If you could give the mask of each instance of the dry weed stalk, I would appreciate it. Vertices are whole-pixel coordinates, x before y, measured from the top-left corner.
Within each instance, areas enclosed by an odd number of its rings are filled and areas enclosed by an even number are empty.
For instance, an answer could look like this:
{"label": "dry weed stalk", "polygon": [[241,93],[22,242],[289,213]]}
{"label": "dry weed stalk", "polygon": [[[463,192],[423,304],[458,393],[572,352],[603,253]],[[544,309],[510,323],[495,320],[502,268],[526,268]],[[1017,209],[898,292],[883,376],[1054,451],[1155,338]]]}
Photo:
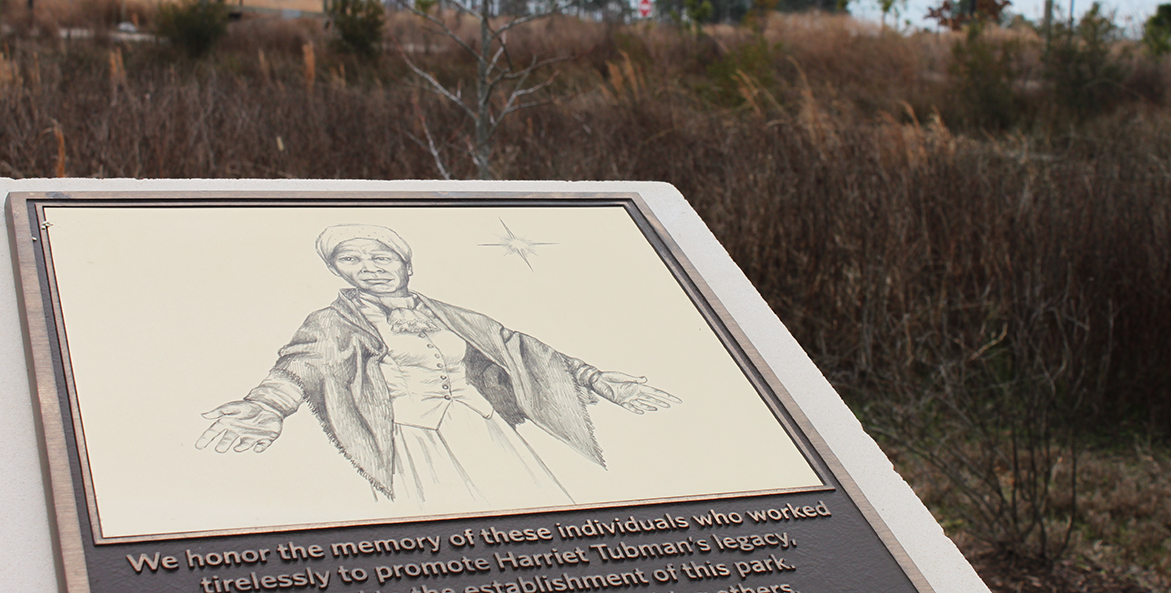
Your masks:
{"label": "dry weed stalk", "polygon": [[66,150],[64,133],[59,123],[53,120],[53,127],[49,130],[55,137],[57,144],[57,151],[55,171],[55,176],[61,178],[66,176]]}
{"label": "dry weed stalk", "polygon": [[109,67],[109,79],[112,86],[125,85],[127,81],[127,75],[125,70],[122,49],[119,47],[109,51],[108,57]]}
{"label": "dry weed stalk", "polygon": [[109,72],[109,79],[111,91],[111,103],[113,104],[117,102],[120,89],[126,86],[127,82],[127,77],[124,65],[123,58],[122,49],[119,47],[108,52]]}
{"label": "dry weed stalk", "polygon": [[635,101],[639,100],[641,90],[646,84],[638,67],[634,65],[628,53],[620,50],[619,52],[623,59],[621,62],[607,61],[606,65],[609,78],[609,89],[605,84],[601,88],[602,92],[612,101],[618,101],[623,97],[628,96]]}
{"label": "dry weed stalk", "polygon": [[32,90],[34,94],[40,95],[42,91],[42,83],[40,53],[35,51],[33,54],[33,66],[29,72],[29,76]]}
{"label": "dry weed stalk", "polygon": [[336,67],[331,67],[329,73],[330,85],[336,89],[345,89],[347,85],[345,68],[345,64],[340,64]]}
{"label": "dry weed stalk", "polygon": [[799,113],[799,119],[807,135],[813,144],[821,160],[829,158],[837,144],[837,140],[832,121],[823,112],[813,93],[809,80],[799,63],[791,56],[785,56],[797,70],[800,80],[801,107]]}
{"label": "dry weed stalk", "polygon": [[929,127],[927,131],[923,129],[913,108],[904,102],[905,111],[911,122],[906,124],[901,123],[892,115],[886,112],[881,113],[883,135],[879,136],[878,148],[886,168],[913,171],[922,166],[928,157],[931,140],[930,136],[934,129]]}
{"label": "dry weed stalk", "polygon": [[19,65],[11,58],[7,52],[2,52],[0,55],[0,91],[7,92],[11,90],[18,90],[22,88],[23,82],[20,72]]}
{"label": "dry weed stalk", "polygon": [[258,48],[257,50],[258,58],[258,65],[263,81],[267,84],[271,83],[272,76],[271,75],[271,68],[264,51]]}
{"label": "dry weed stalk", "polygon": [[937,109],[933,109],[928,127],[928,147],[931,152],[946,157],[948,163],[954,162],[958,141],[952,134],[945,124],[942,117]]}
{"label": "dry weed stalk", "polygon": [[302,46],[302,51],[304,68],[303,70],[306,89],[310,91],[314,89],[316,77],[316,55],[314,45],[311,41]]}
{"label": "dry weed stalk", "polygon": [[778,112],[784,113],[785,109],[774,96],[755,78],[745,72],[741,69],[737,69],[733,76],[737,84],[737,92],[753,110],[758,117],[762,117],[767,113],[761,103],[762,98],[767,100],[769,108]]}

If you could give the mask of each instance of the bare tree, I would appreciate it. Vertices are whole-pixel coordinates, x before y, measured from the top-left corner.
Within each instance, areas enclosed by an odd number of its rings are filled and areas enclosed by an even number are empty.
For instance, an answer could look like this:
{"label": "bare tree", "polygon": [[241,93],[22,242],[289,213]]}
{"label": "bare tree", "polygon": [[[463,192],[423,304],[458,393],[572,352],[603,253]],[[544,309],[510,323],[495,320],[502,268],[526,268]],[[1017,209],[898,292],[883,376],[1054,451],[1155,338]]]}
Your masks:
{"label": "bare tree", "polygon": [[[493,18],[493,0],[447,0],[443,3],[453,8],[457,16],[472,16],[477,22],[480,34],[478,43],[463,39],[442,17],[441,13],[432,14],[429,6],[423,3],[407,4],[408,0],[396,0],[400,5],[435,27],[435,31],[451,39],[476,61],[475,97],[465,97],[460,88],[448,88],[433,75],[417,65],[400,46],[400,51],[408,67],[423,80],[426,88],[453,103],[469,118],[473,131],[466,149],[475,165],[480,179],[493,178],[491,163],[495,134],[501,122],[509,115],[519,110],[548,102],[536,97],[553,83],[555,72],[538,81],[534,80],[542,69],[553,63],[572,59],[572,55],[544,59],[534,56],[525,63],[515,63],[509,52],[508,33],[524,24],[559,14],[572,0],[552,0],[537,6],[528,3],[529,13],[519,16]],[[441,175],[448,179],[450,168],[444,166],[441,153],[421,112],[417,108],[418,118],[423,127],[425,140],[412,136],[413,140],[434,158]]]}

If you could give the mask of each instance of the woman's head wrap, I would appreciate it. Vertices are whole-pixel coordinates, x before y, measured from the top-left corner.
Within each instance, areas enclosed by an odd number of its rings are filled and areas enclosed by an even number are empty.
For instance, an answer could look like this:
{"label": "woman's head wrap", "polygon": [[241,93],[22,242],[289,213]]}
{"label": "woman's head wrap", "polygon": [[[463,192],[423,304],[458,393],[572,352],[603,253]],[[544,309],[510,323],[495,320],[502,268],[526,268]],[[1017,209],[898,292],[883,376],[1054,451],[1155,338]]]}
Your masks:
{"label": "woman's head wrap", "polygon": [[327,227],[316,240],[316,249],[319,255],[328,266],[332,267],[332,257],[337,248],[346,241],[354,239],[371,239],[379,242],[398,255],[405,263],[410,264],[412,254],[410,246],[396,233],[388,228],[374,225],[350,224],[345,224]]}

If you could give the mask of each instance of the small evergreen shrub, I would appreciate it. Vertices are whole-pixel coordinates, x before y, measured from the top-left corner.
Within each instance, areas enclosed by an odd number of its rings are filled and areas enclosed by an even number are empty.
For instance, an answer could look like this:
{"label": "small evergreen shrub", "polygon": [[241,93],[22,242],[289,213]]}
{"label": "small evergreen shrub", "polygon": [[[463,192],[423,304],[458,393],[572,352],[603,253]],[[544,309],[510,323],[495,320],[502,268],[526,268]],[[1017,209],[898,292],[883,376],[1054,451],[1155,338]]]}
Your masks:
{"label": "small evergreen shrub", "polygon": [[1152,55],[1159,56],[1171,52],[1171,4],[1160,4],[1153,15],[1144,23],[1144,30],[1143,41]]}
{"label": "small evergreen shrub", "polygon": [[1020,114],[1020,100],[1013,84],[1017,76],[1016,67],[1021,49],[1019,43],[1013,40],[1001,42],[991,41],[984,32],[985,25],[979,20],[969,25],[966,38],[956,43],[953,48],[950,71],[955,81],[952,92],[966,124],[977,128],[995,130],[1007,129],[1015,124]]}
{"label": "small evergreen shrub", "polygon": [[[1082,119],[1108,112],[1130,93],[1123,86],[1128,73],[1126,64],[1114,49],[1122,37],[1122,30],[1114,23],[1112,14],[1103,13],[1100,3],[1095,2],[1074,28],[1055,33],[1055,40],[1046,66],[1047,76],[1050,80],[1055,103],[1075,117]],[[1058,42],[1059,36],[1065,38]]]}
{"label": "small evergreen shrub", "polygon": [[163,4],[158,9],[158,34],[176,47],[181,49],[192,58],[197,58],[207,54],[218,41],[227,34],[230,8],[222,2],[206,0],[186,0],[179,4]]}
{"label": "small evergreen shrub", "polygon": [[372,58],[380,53],[385,16],[384,8],[379,0],[329,0],[327,12],[337,35],[334,42],[338,50],[368,58]]}

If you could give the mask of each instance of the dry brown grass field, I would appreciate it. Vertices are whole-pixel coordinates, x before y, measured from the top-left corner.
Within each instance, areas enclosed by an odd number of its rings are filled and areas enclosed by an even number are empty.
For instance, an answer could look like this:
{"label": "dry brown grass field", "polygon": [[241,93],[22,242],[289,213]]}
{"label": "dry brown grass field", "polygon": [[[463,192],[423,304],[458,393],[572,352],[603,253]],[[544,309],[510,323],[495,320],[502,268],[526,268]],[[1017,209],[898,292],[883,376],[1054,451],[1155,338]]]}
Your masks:
{"label": "dry brown grass field", "polygon": [[[712,26],[698,36],[665,24],[622,25],[552,17],[514,31],[509,41],[512,59],[565,57],[537,74],[539,80],[557,73],[538,105],[510,115],[496,132],[491,174],[500,179],[661,179],[673,183],[690,201],[996,591],[1171,591],[1171,256],[1171,60],[1148,56],[1136,42],[1065,30],[1048,52],[1034,31],[985,28],[982,32],[900,34],[842,16],[773,14],[753,27]],[[468,117],[429,90],[404,62],[404,55],[449,88],[471,93],[475,66],[467,54],[408,14],[388,14],[382,52],[370,60],[337,51],[321,21],[243,17],[204,59],[190,59],[164,43],[120,41],[106,32],[125,18],[150,31],[156,15],[151,4],[40,2],[33,18],[17,2],[4,6],[0,58],[0,176],[416,178],[438,177],[437,161],[421,139],[431,133],[440,160],[454,177],[474,177]],[[97,31],[91,38],[64,40],[58,32],[79,26]],[[475,26],[447,14],[448,26],[473,39]]]}

